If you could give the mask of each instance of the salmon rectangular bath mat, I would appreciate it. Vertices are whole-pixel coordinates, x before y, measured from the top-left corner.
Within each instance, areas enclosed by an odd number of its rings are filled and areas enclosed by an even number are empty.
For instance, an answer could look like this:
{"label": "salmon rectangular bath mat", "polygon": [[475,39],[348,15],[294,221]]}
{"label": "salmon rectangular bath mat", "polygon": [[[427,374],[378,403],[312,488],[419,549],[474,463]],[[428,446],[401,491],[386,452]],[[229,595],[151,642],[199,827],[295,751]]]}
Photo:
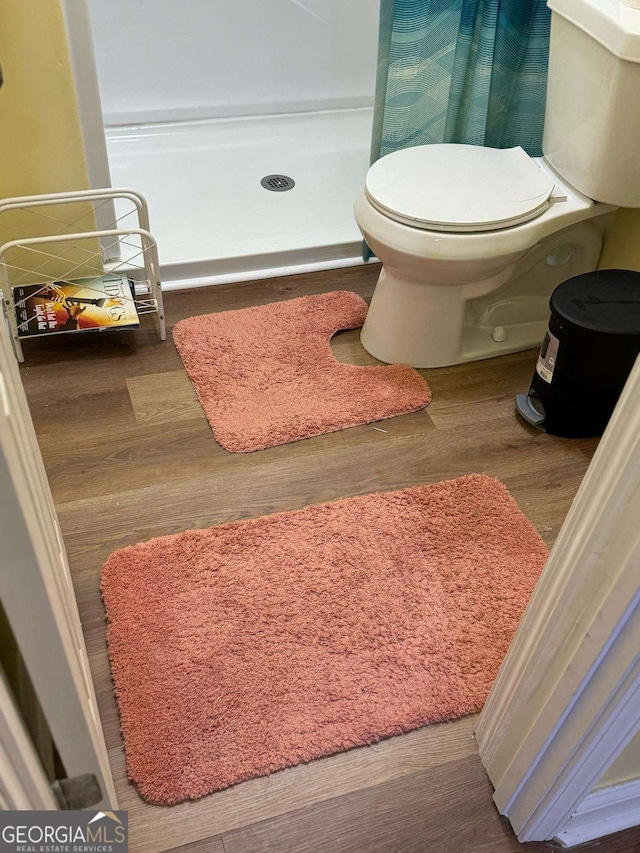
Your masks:
{"label": "salmon rectangular bath mat", "polygon": [[110,556],[103,570],[102,589],[108,620],[108,645],[130,777],[146,800],[165,805],[196,798],[245,780],[439,721],[449,720],[481,709],[547,556],[545,545],[499,480],[472,475],[437,484],[363,496],[160,538],[119,550]]}
{"label": "salmon rectangular bath mat", "polygon": [[361,297],[351,292],[332,292],[238,310],[196,316],[176,323],[173,333],[174,340],[218,442],[229,451],[253,451],[418,410],[430,403],[431,393],[427,384],[413,368],[405,365],[377,366],[358,366],[337,362],[331,350],[330,339],[336,331],[361,327],[368,308]]}

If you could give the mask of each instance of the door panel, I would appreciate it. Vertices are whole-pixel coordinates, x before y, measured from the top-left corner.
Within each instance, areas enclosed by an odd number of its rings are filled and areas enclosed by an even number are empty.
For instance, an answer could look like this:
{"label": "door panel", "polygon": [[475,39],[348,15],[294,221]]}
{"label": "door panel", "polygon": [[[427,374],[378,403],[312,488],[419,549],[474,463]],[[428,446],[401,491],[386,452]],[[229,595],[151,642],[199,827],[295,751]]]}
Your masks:
{"label": "door panel", "polygon": [[116,808],[116,800],[66,554],[43,464],[5,323],[0,320],[0,540],[3,544],[0,561],[0,598],[66,772],[71,777],[89,773],[96,776],[103,794],[99,807]]}

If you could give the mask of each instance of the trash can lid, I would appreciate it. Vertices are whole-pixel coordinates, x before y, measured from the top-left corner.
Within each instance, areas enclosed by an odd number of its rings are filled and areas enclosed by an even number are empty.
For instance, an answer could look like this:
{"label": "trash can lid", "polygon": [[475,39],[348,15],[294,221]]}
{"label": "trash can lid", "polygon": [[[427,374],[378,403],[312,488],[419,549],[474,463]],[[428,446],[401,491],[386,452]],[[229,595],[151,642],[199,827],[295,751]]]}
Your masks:
{"label": "trash can lid", "polygon": [[607,269],[579,275],[569,279],[558,286],[554,291],[550,300],[550,309],[569,322],[584,329],[596,332],[626,335],[640,335],[640,272],[617,269]]}

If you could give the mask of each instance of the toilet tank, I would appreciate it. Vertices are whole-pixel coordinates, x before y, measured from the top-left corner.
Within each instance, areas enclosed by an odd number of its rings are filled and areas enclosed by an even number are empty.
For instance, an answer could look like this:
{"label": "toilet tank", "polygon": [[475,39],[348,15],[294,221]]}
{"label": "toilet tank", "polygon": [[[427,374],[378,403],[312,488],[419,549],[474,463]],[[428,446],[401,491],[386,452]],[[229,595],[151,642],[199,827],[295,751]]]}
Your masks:
{"label": "toilet tank", "polygon": [[[548,83],[543,148],[545,159],[571,185],[594,200],[624,207],[640,207],[640,8],[632,8],[619,0],[547,0],[552,12]],[[626,0],[630,3],[640,4],[640,0]]]}

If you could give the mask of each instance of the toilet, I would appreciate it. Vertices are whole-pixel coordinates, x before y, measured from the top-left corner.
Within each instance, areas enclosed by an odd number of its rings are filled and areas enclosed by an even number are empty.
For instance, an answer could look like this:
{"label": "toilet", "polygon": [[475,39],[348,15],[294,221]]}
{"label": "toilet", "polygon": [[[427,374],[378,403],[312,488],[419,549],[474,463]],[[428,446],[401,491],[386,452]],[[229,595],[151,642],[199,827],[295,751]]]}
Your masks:
{"label": "toilet", "polygon": [[370,166],[363,191],[354,205],[355,218],[367,243],[383,265],[361,335],[362,345],[378,360],[424,368],[446,366],[539,346],[546,330],[550,294],[564,280],[596,269],[608,216],[618,207],[640,207],[640,9],[629,8],[619,0],[549,0],[552,16],[543,158],[532,158],[521,148],[499,149],[453,144],[416,146],[389,154]]}

